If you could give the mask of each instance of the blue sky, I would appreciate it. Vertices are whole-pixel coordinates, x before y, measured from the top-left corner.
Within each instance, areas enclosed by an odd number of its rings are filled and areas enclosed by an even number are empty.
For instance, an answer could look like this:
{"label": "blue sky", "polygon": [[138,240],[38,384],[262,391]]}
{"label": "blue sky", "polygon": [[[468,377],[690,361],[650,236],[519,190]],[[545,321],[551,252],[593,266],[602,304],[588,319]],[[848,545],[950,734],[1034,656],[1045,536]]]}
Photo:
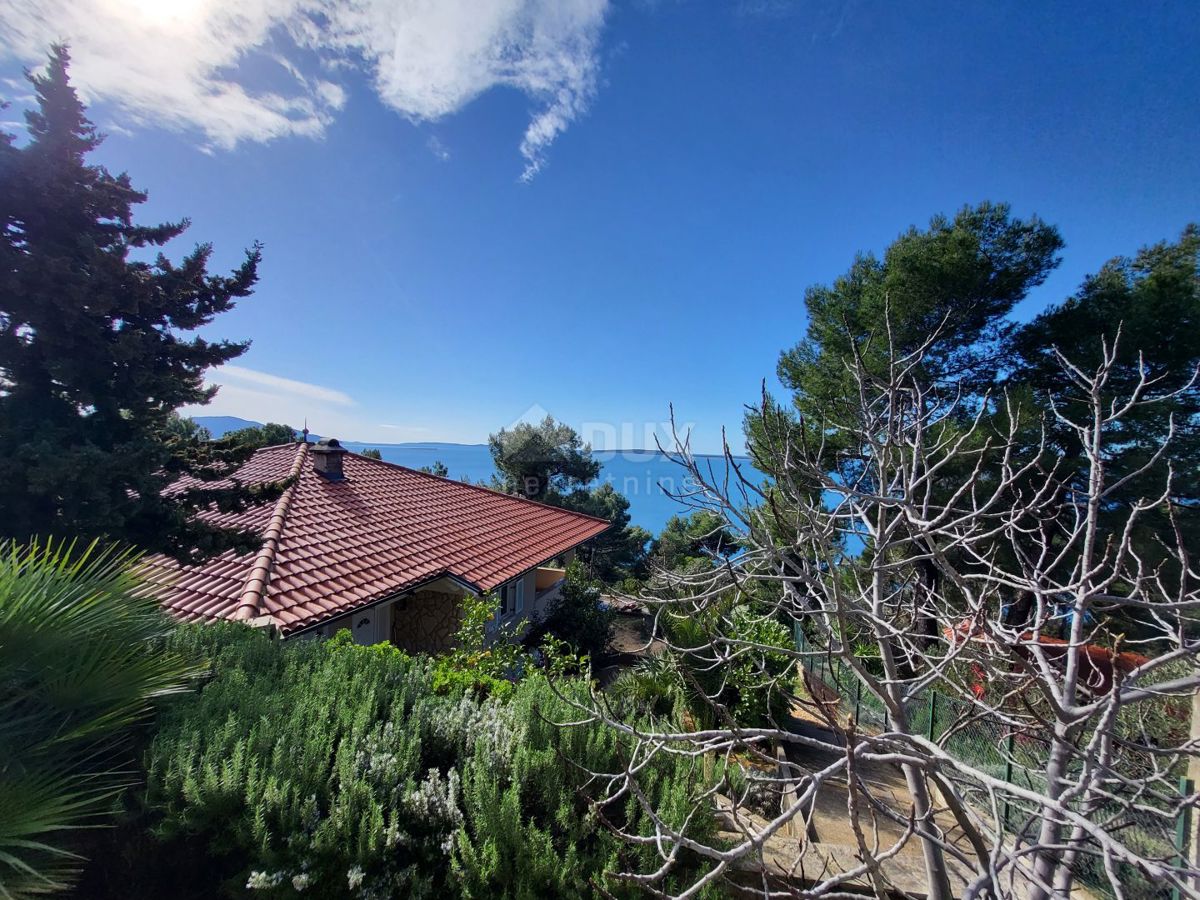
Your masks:
{"label": "blue sky", "polygon": [[[254,344],[236,367],[213,378],[225,387],[207,412],[298,423],[305,414],[314,432],[370,441],[478,441],[534,408],[569,422],[601,445],[643,446],[672,403],[701,451],[719,448],[722,425],[739,447],[742,408],[804,331],[803,290],[845,271],[857,250],[880,250],[906,226],[987,198],[1058,224],[1067,242],[1062,267],[1020,309],[1024,317],[1063,297],[1107,258],[1171,236],[1200,216],[1200,22],[1194,3],[633,3],[610,5],[598,0],[411,3],[359,0],[353,7],[316,0],[0,0],[0,75],[12,79],[55,35],[73,39],[76,77],[109,139],[98,156],[150,192],[144,219],[191,217],[193,227],[175,254],[202,240],[215,243],[215,264],[230,267],[256,238],[266,245],[259,290],[212,330]],[[20,109],[23,87],[9,80],[5,93]]]}

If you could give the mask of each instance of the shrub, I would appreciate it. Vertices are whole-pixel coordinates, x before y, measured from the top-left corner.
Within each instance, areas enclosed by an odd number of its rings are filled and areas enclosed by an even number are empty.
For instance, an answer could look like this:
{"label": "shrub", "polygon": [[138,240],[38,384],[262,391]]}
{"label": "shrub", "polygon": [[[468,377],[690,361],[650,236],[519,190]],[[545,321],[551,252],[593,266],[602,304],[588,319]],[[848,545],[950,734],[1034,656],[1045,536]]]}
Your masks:
{"label": "shrub", "polygon": [[[560,694],[581,696],[589,687],[580,679],[551,683],[539,672],[511,685],[507,701],[469,689],[434,692],[435,662],[385,646],[358,647],[344,633],[325,643],[282,642],[239,626],[185,627],[175,642],[177,651],[198,653],[211,659],[212,678],[202,691],[171,708],[147,755],[148,799],[166,853],[206,854],[229,863],[223,886],[230,892],[246,887],[281,896],[303,891],[322,897],[505,897],[627,895],[635,890],[608,874],[631,864],[654,868],[652,849],[633,850],[605,829],[592,802],[604,785],[583,771],[621,772],[630,750],[626,736],[595,725],[557,727],[579,716]],[[699,788],[699,767],[688,760],[668,760],[655,769],[651,803],[681,824]],[[603,809],[604,819],[627,829],[651,833],[635,800],[625,797]]]}
{"label": "shrub", "polygon": [[594,658],[604,653],[610,640],[614,613],[611,609],[601,605],[602,594],[599,584],[590,579],[579,562],[575,561],[568,565],[560,596],[548,612],[543,625],[544,630],[572,646],[578,651]]}
{"label": "shrub", "polygon": [[[758,615],[747,604],[734,604],[731,598],[724,598],[696,616],[663,615],[657,621],[673,647],[664,654],[678,674],[681,686],[679,692],[698,727],[716,727],[720,722],[714,703],[724,708],[744,726],[759,727],[784,718],[791,700],[779,678],[787,669],[790,660],[786,652],[772,652],[776,647],[784,651],[794,647],[793,636],[787,628],[771,617]],[[727,660],[720,658],[715,647],[730,656]]]}
{"label": "shrub", "polygon": [[455,636],[453,649],[437,657],[434,664],[433,685],[435,692],[442,694],[467,690],[481,697],[494,696],[503,699],[511,694],[514,682],[522,676],[529,662],[524,651],[519,645],[511,626],[503,626],[489,636],[487,626],[499,613],[499,600],[493,595],[466,595],[461,599],[462,621]]}

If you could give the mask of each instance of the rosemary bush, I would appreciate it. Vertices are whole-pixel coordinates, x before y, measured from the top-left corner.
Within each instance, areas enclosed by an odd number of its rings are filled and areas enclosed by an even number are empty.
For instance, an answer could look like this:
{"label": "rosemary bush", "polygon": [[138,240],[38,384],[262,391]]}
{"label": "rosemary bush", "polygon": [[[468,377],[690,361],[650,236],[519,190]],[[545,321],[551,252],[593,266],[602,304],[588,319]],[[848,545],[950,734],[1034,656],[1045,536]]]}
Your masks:
{"label": "rosemary bush", "polygon": [[[372,897],[407,896],[509,897],[627,895],[635,889],[612,875],[637,863],[628,844],[617,840],[604,825],[644,830],[641,810],[626,797],[598,809],[592,802],[603,792],[603,779],[588,779],[577,763],[595,771],[621,771],[628,739],[599,726],[558,727],[580,717],[541,674],[527,675],[505,699],[468,690],[435,692],[434,661],[408,656],[387,645],[355,647],[346,632],[327,642],[280,642],[241,626],[180,628],[175,649],[211,660],[212,676],[202,690],[172,706],[147,754],[148,788],[146,802],[164,853],[206,854],[226,864],[214,877],[231,894],[247,887],[271,896]],[[701,789],[699,767],[678,759],[657,766],[651,803],[685,817],[691,793]],[[585,681],[561,680],[554,687],[565,696],[588,690]]]}

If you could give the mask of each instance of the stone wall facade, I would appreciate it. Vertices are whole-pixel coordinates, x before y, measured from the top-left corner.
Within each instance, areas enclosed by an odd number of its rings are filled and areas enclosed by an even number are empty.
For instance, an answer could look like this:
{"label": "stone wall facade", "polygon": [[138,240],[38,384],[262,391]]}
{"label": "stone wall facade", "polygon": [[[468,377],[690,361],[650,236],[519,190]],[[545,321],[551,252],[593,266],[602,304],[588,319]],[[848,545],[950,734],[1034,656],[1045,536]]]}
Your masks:
{"label": "stone wall facade", "polygon": [[462,617],[460,602],[461,594],[424,589],[398,600],[392,608],[391,644],[407,652],[439,653],[452,648]]}

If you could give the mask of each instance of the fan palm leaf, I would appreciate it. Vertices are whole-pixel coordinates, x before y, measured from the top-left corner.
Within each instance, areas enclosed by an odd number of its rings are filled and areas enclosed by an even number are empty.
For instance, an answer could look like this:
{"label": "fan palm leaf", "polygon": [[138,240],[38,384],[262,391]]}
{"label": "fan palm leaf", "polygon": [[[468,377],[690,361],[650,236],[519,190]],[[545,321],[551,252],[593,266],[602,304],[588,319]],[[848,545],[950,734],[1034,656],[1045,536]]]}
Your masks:
{"label": "fan palm leaf", "polygon": [[133,554],[94,544],[47,541],[24,545],[0,543],[0,898],[22,898],[65,890],[82,863],[72,844],[78,829],[100,826],[118,794],[134,780],[132,751],[134,731],[150,715],[155,699],[187,688],[194,669],[187,660],[164,649],[163,639],[173,625],[153,599],[140,593]]}

